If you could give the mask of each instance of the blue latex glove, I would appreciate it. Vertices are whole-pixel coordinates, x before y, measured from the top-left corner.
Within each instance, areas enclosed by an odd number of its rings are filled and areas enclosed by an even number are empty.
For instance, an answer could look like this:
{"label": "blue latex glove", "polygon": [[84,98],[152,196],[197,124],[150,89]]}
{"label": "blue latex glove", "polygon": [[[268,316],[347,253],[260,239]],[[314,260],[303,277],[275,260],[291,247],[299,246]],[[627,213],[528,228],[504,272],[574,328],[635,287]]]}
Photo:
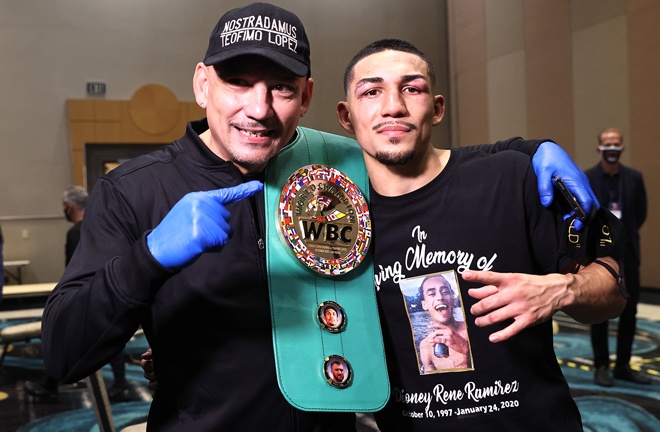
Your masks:
{"label": "blue latex glove", "polygon": [[178,269],[188,264],[204,252],[223,246],[233,234],[228,222],[230,214],[223,204],[235,202],[251,196],[263,189],[263,184],[258,181],[250,181],[234,187],[200,192],[192,192],[187,194],[178,202],[174,206],[156,228],[147,235],[147,247],[157,261],[163,266],[169,269]]}
{"label": "blue latex glove", "polygon": [[[593,205],[597,209],[601,207],[589,184],[588,178],[561,147],[552,141],[545,141],[538,148],[532,159],[532,164],[538,179],[538,188],[542,205],[548,207],[553,201],[554,193],[553,178],[560,177],[568,188],[575,196],[588,216]],[[576,219],[574,225],[575,229],[580,230],[583,226],[582,222]],[[574,212],[564,215],[564,219],[572,216]]]}

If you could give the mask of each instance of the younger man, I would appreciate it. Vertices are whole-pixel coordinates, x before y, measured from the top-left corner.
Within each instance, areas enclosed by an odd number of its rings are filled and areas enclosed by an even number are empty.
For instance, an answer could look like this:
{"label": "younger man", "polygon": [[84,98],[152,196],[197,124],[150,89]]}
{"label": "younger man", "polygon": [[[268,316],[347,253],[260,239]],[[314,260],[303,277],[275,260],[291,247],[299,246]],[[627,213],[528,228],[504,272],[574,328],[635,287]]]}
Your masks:
{"label": "younger man", "polygon": [[[376,415],[381,431],[431,431],[441,426],[454,430],[548,430],[581,431],[581,418],[553,353],[551,315],[560,310],[583,322],[595,322],[618,314],[625,303],[614,280],[600,265],[616,270],[619,266],[609,257],[583,268],[579,274],[559,274],[567,262],[558,251],[570,221],[563,222],[554,212],[540,205],[534,172],[528,158],[511,151],[490,155],[462,149],[442,150],[432,147],[431,130],[443,120],[444,97],[433,94],[434,72],[429,60],[413,45],[401,40],[380,40],[362,49],[349,64],[345,76],[346,101],[338,103],[338,119],[346,131],[357,135],[371,180],[371,213],[373,218],[375,274],[392,391],[388,405]],[[443,272],[455,274],[467,314],[467,335],[473,358],[473,367],[427,374],[421,369],[401,288],[403,280]],[[555,282],[541,291],[537,283],[551,279]]]}

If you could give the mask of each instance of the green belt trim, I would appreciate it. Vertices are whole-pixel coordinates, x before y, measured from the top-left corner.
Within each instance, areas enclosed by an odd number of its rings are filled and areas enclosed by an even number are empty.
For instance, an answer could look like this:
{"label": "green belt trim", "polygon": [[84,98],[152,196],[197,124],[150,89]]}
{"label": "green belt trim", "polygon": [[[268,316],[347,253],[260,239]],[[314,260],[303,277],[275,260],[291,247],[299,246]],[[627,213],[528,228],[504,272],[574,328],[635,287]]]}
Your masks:
{"label": "green belt trim", "polygon": [[[368,178],[360,148],[354,140],[299,127],[298,138],[271,161],[266,172],[264,189],[266,208],[266,252],[274,350],[279,387],[290,404],[304,411],[344,411],[367,412],[381,410],[389,398],[389,385],[374,283],[372,252],[368,253],[361,265],[342,276],[324,277],[303,266],[282,239],[277,215],[281,191],[289,176],[302,166],[313,164],[323,164],[339,170],[348,176],[362,191],[368,200]],[[323,368],[325,358],[331,355],[341,355],[351,364],[353,381],[350,386],[340,389],[327,384]],[[342,332],[334,334],[322,329],[317,318],[318,305],[324,301],[334,301],[343,307],[347,317],[347,326]]]}

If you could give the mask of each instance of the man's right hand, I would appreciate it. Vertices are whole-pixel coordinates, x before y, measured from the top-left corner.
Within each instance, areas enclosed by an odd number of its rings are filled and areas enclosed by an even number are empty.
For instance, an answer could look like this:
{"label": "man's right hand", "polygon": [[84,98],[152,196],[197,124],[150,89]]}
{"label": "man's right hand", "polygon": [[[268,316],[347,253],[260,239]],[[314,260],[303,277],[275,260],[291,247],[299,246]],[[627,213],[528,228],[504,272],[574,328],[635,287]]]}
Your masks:
{"label": "man's right hand", "polygon": [[459,352],[464,354],[468,352],[468,348],[467,341],[456,331],[451,326],[433,322],[428,325],[428,328],[433,330],[426,338],[434,345],[438,343],[441,343],[446,345],[455,351]]}
{"label": "man's right hand", "polygon": [[141,360],[140,365],[143,370],[143,375],[148,381],[148,388],[153,392],[157,391],[158,383],[156,377],[155,370],[153,364],[153,356],[152,349],[148,348],[146,352],[141,355]]}
{"label": "man's right hand", "polygon": [[174,206],[160,223],[147,237],[147,245],[150,252],[161,265],[169,269],[180,269],[191,262],[204,252],[222,247],[233,234],[228,223],[230,213],[223,205],[235,202],[251,196],[263,189],[263,184],[258,181],[250,181],[234,187],[201,192],[192,192],[187,194],[178,202]]}

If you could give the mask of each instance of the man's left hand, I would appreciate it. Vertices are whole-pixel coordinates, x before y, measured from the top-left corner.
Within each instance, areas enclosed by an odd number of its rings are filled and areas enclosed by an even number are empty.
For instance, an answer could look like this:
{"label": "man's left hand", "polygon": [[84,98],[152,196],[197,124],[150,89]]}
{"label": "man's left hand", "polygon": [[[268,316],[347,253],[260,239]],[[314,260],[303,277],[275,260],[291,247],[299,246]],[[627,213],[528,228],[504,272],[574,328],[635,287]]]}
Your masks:
{"label": "man's left hand", "polygon": [[467,271],[462,274],[463,280],[485,284],[482,288],[469,289],[468,294],[479,301],[471,307],[470,312],[476,317],[475,324],[481,327],[503,322],[512,319],[513,323],[501,330],[491,334],[489,338],[490,342],[498,342],[506,340],[517,334],[526,328],[550,320],[553,314],[564,306],[569,291],[570,275],[552,274],[541,276],[516,273],[500,273],[489,271]]}

